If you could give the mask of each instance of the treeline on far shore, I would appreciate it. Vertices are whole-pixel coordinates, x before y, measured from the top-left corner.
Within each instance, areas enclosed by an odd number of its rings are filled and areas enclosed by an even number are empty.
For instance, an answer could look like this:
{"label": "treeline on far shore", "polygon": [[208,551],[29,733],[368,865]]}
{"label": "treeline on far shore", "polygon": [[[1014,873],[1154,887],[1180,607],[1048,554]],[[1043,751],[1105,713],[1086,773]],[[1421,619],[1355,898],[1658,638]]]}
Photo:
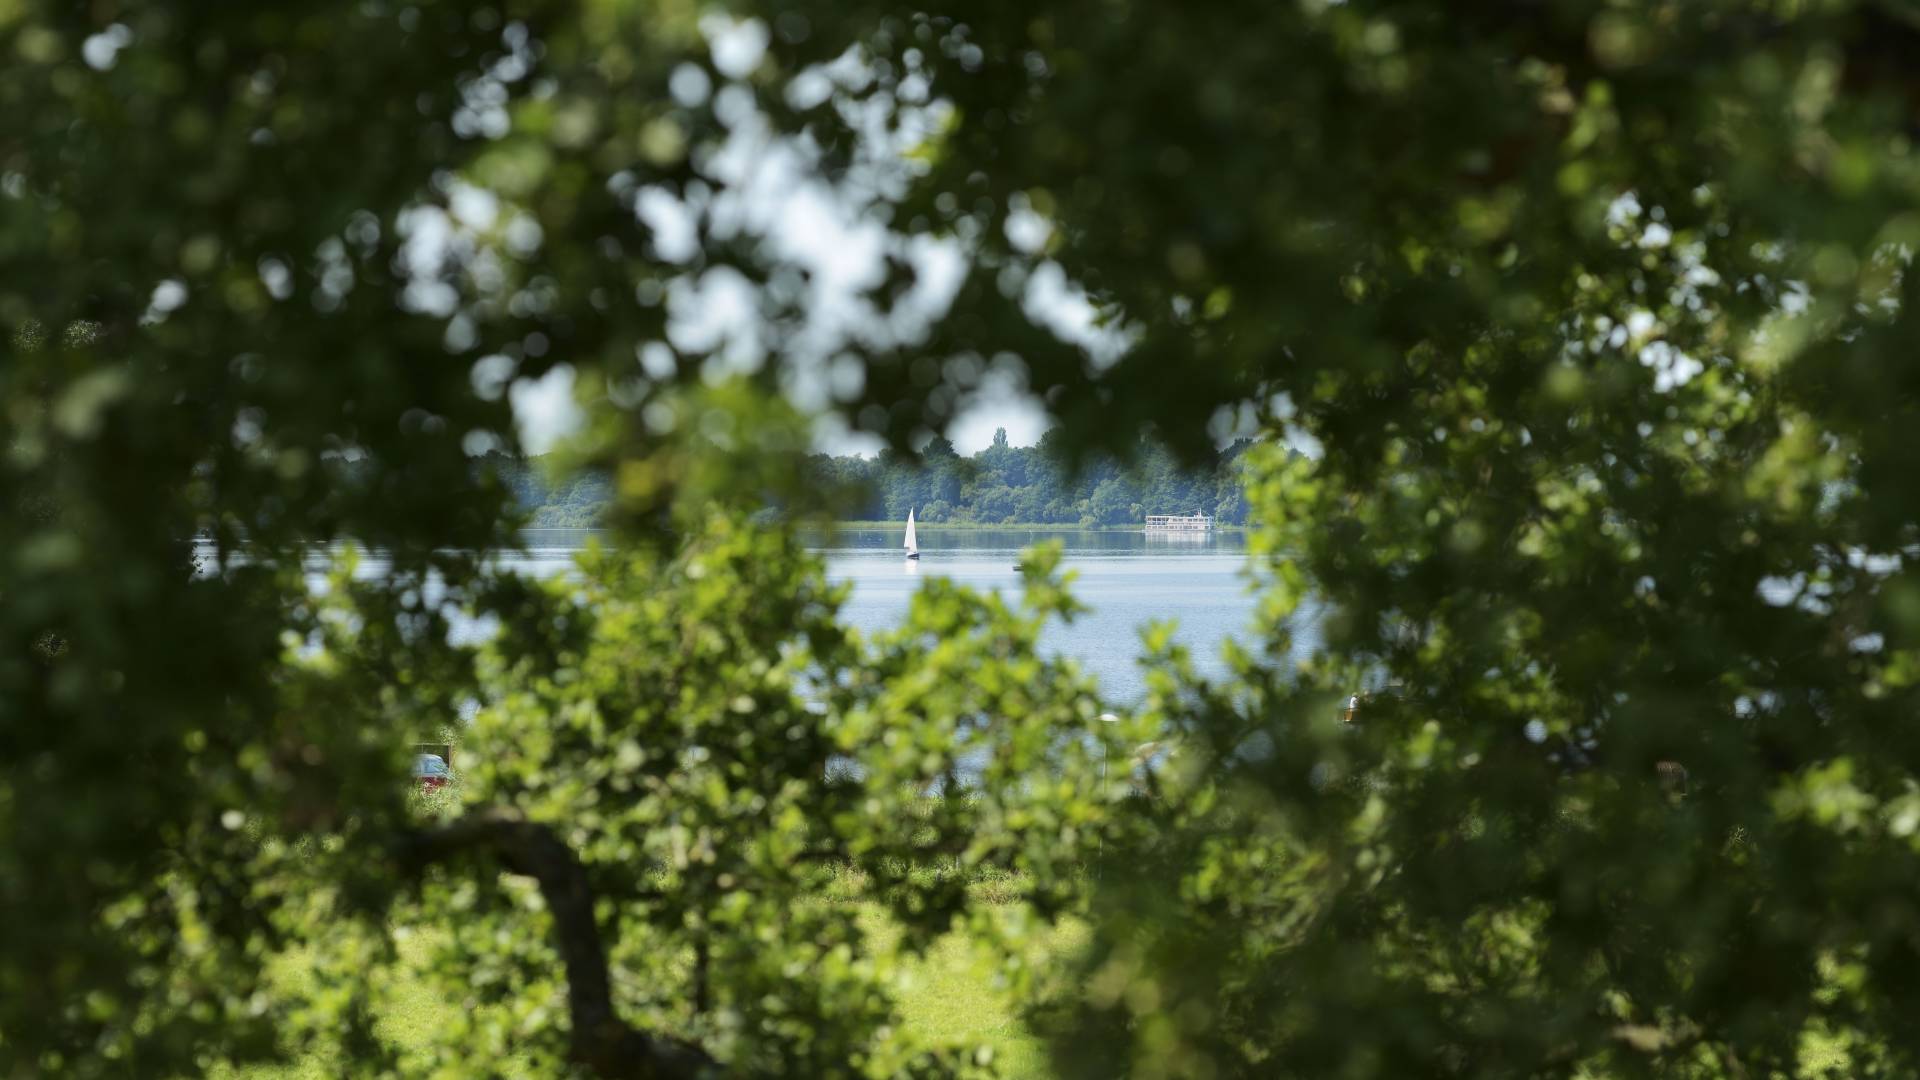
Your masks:
{"label": "treeline on far shore", "polygon": [[[839,493],[841,518],[852,521],[897,522],[912,509],[927,524],[1020,524],[1120,527],[1143,524],[1147,515],[1205,513],[1225,527],[1246,523],[1242,468],[1251,440],[1237,440],[1197,468],[1182,468],[1164,448],[1145,440],[1131,461],[1094,459],[1073,470],[1050,432],[1035,446],[1013,447],[1001,428],[990,446],[970,456],[961,456],[947,439],[935,437],[917,456],[884,451],[876,457],[812,455],[808,463],[824,490]],[[588,527],[598,524],[613,492],[607,476],[584,472],[554,484],[538,461],[526,462],[495,456],[489,459],[537,527]]]}

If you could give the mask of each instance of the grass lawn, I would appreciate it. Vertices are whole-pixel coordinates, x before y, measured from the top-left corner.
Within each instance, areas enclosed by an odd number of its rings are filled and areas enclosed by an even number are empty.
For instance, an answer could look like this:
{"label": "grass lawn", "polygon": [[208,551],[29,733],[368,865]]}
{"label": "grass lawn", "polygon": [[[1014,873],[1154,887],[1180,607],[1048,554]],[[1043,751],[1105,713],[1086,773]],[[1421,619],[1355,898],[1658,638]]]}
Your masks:
{"label": "grass lawn", "polygon": [[[937,942],[923,958],[907,964],[896,994],[905,1027],[931,1041],[990,1046],[1004,1077],[1046,1080],[1052,1076],[1042,1045],[1017,1014],[1007,992],[997,985],[987,951],[962,934],[951,934]],[[382,995],[377,1022],[381,1038],[400,1048],[424,1046],[434,1030],[450,1025],[459,1007],[420,983],[400,982]],[[212,1080],[331,1080],[341,1074],[332,1054],[314,1054],[280,1065],[214,1070]],[[433,943],[427,934],[411,934],[398,943],[404,959],[423,960]],[[1045,948],[1055,953],[1075,947],[1085,936],[1078,927],[1058,929]],[[274,973],[290,987],[301,987],[311,976],[291,959]],[[883,938],[892,933],[883,914],[869,909],[860,916],[867,933]],[[519,1075],[512,1062],[497,1063],[505,1075]]]}
{"label": "grass lawn", "polygon": [[[1018,1013],[1008,991],[998,983],[989,950],[965,934],[953,933],[937,941],[924,957],[904,963],[894,992],[904,1027],[929,1043],[990,1047],[1001,1074],[1009,1080],[1053,1080],[1043,1044]],[[376,1022],[381,1039],[402,1050],[428,1045],[434,1033],[456,1024],[460,1006],[441,997],[424,984],[402,979],[379,989]],[[1817,1031],[1803,1032],[1795,1080],[1838,1080],[1858,1073],[1859,1055],[1845,1040]],[[215,1080],[330,1080],[343,1074],[333,1053],[314,1053],[280,1065],[214,1069],[209,1075]],[[1026,961],[1042,972],[1072,956],[1086,941],[1085,927],[1069,922],[1039,940]],[[869,904],[859,903],[861,928],[879,943],[886,943],[896,933],[885,914]],[[397,945],[405,961],[424,961],[436,938],[431,932],[402,935]],[[273,974],[288,989],[304,989],[311,976],[296,958],[288,958]],[[506,1076],[530,1075],[526,1064],[511,1060],[487,1063]],[[1607,1076],[1583,1069],[1579,1080],[1613,1080]],[[848,903],[853,901],[832,898],[831,892],[819,902]]]}
{"label": "grass lawn", "polygon": [[[910,964],[896,997],[905,1028],[931,1042],[990,1046],[1002,1075],[1009,1078],[1051,1078],[1054,1074],[1046,1058],[1044,1046],[1018,1014],[1007,992],[997,985],[992,960],[985,949],[958,932],[940,939],[925,956]],[[1048,959],[1072,955],[1086,940],[1083,926],[1064,923],[1045,940],[1043,953],[1026,957],[1029,964],[1045,964]],[[863,917],[868,932],[878,937],[887,933],[883,916],[875,912]]]}
{"label": "grass lawn", "polygon": [[[457,1010],[457,1005],[444,999],[426,984],[403,980],[385,989],[377,1023],[379,1034],[386,1041],[402,1048],[427,1045],[430,1033],[449,1024]],[[340,1064],[331,1053],[309,1054],[280,1065],[260,1065],[237,1069],[218,1067],[209,1073],[210,1080],[331,1080],[342,1075]],[[297,954],[284,959],[272,972],[273,979],[290,990],[307,990],[311,977]],[[424,961],[433,942],[427,935],[412,934],[398,941],[398,950],[408,963]],[[514,1071],[509,1063],[505,1071]]]}

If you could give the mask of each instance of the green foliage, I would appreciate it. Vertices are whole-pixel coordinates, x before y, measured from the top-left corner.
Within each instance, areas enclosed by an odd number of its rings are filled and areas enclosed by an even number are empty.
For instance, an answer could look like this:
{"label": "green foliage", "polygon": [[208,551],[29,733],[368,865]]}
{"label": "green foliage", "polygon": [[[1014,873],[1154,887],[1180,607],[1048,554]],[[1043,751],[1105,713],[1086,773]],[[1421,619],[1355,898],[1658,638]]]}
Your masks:
{"label": "green foliage", "polygon": [[[965,884],[976,865],[1018,870],[1019,900],[1045,914],[1072,900],[1080,843],[1103,819],[1090,777],[1099,748],[1072,737],[1091,728],[1098,701],[1073,671],[1034,652],[1040,625],[1069,602],[1042,570],[1022,611],[951,588],[923,592],[901,630],[864,644],[833,621],[841,593],[787,533],[748,529],[716,517],[671,556],[595,549],[582,558],[579,579],[561,579],[496,606],[504,630],[480,659],[482,709],[462,747],[466,801],[558,826],[600,889],[622,1015],[643,1026],[695,1039],[738,1071],[779,1075],[895,1075],[921,1048],[873,1037],[895,1021],[885,990],[899,948],[921,949],[971,915],[976,935],[1016,950],[1027,930],[990,908],[976,913]],[[541,905],[525,888],[480,884],[462,874],[429,893],[410,921],[458,927],[441,970],[449,994],[470,983],[472,964],[493,965],[512,988],[443,1033],[445,1060],[545,1047],[544,1060],[564,1057],[565,1039],[545,1017],[527,1015],[524,997],[562,966],[543,946]],[[858,916],[877,904],[903,932],[888,943],[871,941]],[[939,859],[957,872],[931,876],[911,871]],[[1054,788],[1028,790],[1044,762]]]}
{"label": "green foliage", "polygon": [[[1061,1071],[1084,1076],[1762,1076],[1801,1069],[1903,1077],[1916,1071],[1914,690],[1920,657],[1914,382],[1915,15],[1899,2],[991,4],[950,13],[884,0],[727,5],[632,2],[283,6],[0,4],[0,509],[0,1074],[177,1076],[333,1040],[360,1071],[485,1068],[512,1044],[535,1069],[700,1071],[702,1061],[785,1074],[964,1072],[973,1058],[896,1041],[877,970],[894,952],[833,910],[793,906],[825,883],[805,844],[852,862],[915,947],[976,906],[915,857],[1018,867],[1041,917],[1078,904],[1087,839],[1101,835],[1088,964],[1058,1044]],[[1057,455],[930,446],[925,471],[882,461],[879,514],[1124,522],[1171,496],[1255,523],[1265,638],[1219,685],[1200,682],[1157,630],[1150,706],[1112,739],[1168,741],[1124,813],[1086,782],[1093,689],[1033,648],[1040,624],[1070,611],[1042,556],[1020,609],[930,581],[901,632],[863,643],[833,628],[833,596],[781,526],[741,525],[771,505],[800,521],[832,511],[798,400],[906,450],[1009,381],[1053,412]],[[548,480],[567,518],[600,498],[624,545],[553,588],[502,578],[488,558],[527,518],[512,392],[566,364],[586,423]],[[396,914],[448,923],[435,977],[471,988],[465,1039],[395,1051],[369,1019]],[[778,182],[860,222],[881,257],[830,305],[740,159],[758,157]],[[434,820],[404,794],[404,744],[473,701],[483,709],[461,814]],[[1253,421],[1266,435],[1207,495],[1213,436]],[[611,1011],[579,1026],[594,950],[612,940]],[[1317,612],[1324,645],[1300,670],[1281,669],[1292,614]],[[299,948],[316,958],[311,993],[283,994],[262,973]],[[709,292],[750,298],[712,335],[678,317]],[[968,752],[981,757],[978,795],[923,801]],[[369,552],[316,591],[309,563],[332,544]],[[950,296],[919,288],[932,249],[961,265]],[[1342,728],[1336,702],[1389,680],[1400,686]],[[499,631],[481,648],[448,641],[455,609]],[[1693,778],[1683,798],[1657,782],[1671,760]]]}
{"label": "green foliage", "polygon": [[[1040,1080],[1049,1076],[1044,1045],[1021,1018],[1016,997],[1002,974],[1006,965],[1001,948],[982,945],[963,931],[941,938],[921,957],[901,957],[894,983],[901,1025],[908,1040],[966,1048],[976,1060],[985,1059],[1003,1076]],[[381,1036],[403,1053],[434,1044],[445,1030],[458,1026],[470,986],[453,998],[442,994],[431,976],[435,951],[444,947],[444,933],[436,927],[405,928],[397,941],[392,976],[380,979],[370,1001]],[[341,1074],[342,1058],[328,1048],[315,1047],[311,1053],[285,1064],[260,1065],[241,1071],[215,1070],[211,1080],[328,1080]],[[1050,935],[1034,934],[1023,962],[1040,970],[1061,970],[1057,959],[1072,955],[1084,936],[1084,927],[1069,923]],[[280,991],[298,998],[312,993],[313,956],[292,953],[273,966],[272,976]],[[861,909],[857,920],[866,936],[890,943],[900,933],[879,910]],[[506,1075],[526,1075],[532,1063],[516,1056],[488,1064]]]}
{"label": "green foliage", "polygon": [[[900,521],[911,508],[928,524],[1057,524],[1083,527],[1141,525],[1148,513],[1206,513],[1224,526],[1247,523],[1240,462],[1253,441],[1241,439],[1220,453],[1208,470],[1182,469],[1164,448],[1144,440],[1130,462],[1106,458],[1074,465],[1063,456],[1056,441],[1044,440],[1035,447],[1010,447],[1001,428],[992,446],[964,459],[948,443],[940,453],[931,445],[916,457],[889,453],[876,457],[811,455],[807,475],[826,505],[849,520]],[[533,527],[590,527],[600,524],[615,495],[606,476],[592,471],[566,474],[555,484],[545,481],[541,461],[524,462],[491,453],[480,467],[498,474]]]}
{"label": "green foliage", "polygon": [[594,471],[584,471],[568,475],[558,482],[550,483],[544,478],[538,461],[526,462],[495,452],[488,455],[479,467],[492,470],[510,490],[515,504],[528,513],[527,524],[532,527],[573,528],[591,527],[601,524],[603,515],[614,497],[608,477]]}
{"label": "green foliage", "polygon": [[1021,523],[1096,526],[1140,525],[1149,513],[1207,513],[1223,524],[1238,525],[1246,522],[1239,464],[1252,441],[1239,440],[1201,470],[1181,469],[1164,448],[1143,440],[1129,462],[1105,458],[1076,463],[1066,459],[1056,439],[1045,438],[1035,447],[1010,447],[1001,428],[992,445],[969,458],[960,458],[949,445],[939,454],[930,446],[917,458],[886,453],[876,458],[814,456],[810,469],[825,490],[846,492],[846,515],[861,520],[903,520],[911,508],[927,523]]}

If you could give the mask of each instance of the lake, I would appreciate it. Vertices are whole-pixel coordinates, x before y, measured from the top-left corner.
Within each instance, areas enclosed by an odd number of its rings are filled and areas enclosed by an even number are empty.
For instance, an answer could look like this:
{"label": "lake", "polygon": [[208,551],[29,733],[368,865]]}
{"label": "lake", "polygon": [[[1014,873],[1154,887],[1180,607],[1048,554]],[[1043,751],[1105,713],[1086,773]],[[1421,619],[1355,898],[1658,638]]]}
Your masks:
{"label": "lake", "polygon": [[1089,610],[1069,624],[1051,624],[1043,633],[1043,648],[1072,657],[1097,678],[1105,698],[1125,706],[1145,693],[1137,659],[1142,651],[1139,629],[1153,620],[1176,620],[1176,639],[1193,651],[1196,667],[1204,673],[1221,674],[1220,645],[1231,636],[1247,641],[1255,602],[1245,575],[1246,551],[1242,534],[1156,534],[1070,530],[950,530],[921,526],[917,533],[923,557],[915,563],[903,558],[901,530],[849,529],[821,541],[816,549],[827,558],[829,578],[853,585],[844,619],[865,632],[889,628],[903,620],[913,590],[926,577],[943,576],[973,588],[1017,594],[1021,577],[1014,567],[1022,547],[1054,538],[1065,543],[1063,569],[1075,575],[1069,589]]}
{"label": "lake", "polygon": [[[1219,647],[1230,637],[1252,645],[1250,625],[1256,602],[1246,575],[1246,541],[1240,533],[1176,534],[1065,529],[948,529],[921,525],[919,535],[923,557],[915,563],[903,558],[901,529],[851,528],[812,538],[812,548],[825,557],[829,578],[853,586],[842,617],[865,633],[892,628],[903,619],[914,589],[927,578],[944,576],[971,587],[1013,594],[1021,587],[1015,564],[1023,547],[1056,538],[1064,544],[1063,569],[1072,573],[1071,592],[1090,609],[1069,624],[1052,624],[1043,632],[1042,647],[1053,654],[1070,656],[1097,679],[1104,697],[1120,707],[1139,700],[1145,689],[1138,663],[1141,627],[1154,620],[1174,620],[1176,640],[1191,650],[1197,670],[1211,676],[1225,673]],[[565,572],[593,532],[579,529],[527,530],[525,550],[505,556],[502,564],[539,577]],[[1309,612],[1296,624],[1293,647],[1296,658],[1317,643]],[[384,572],[383,559],[368,557],[358,571],[369,577]],[[470,638],[486,631],[482,626],[456,624],[456,637]]]}
{"label": "lake", "polygon": [[[825,557],[829,579],[853,585],[843,617],[865,633],[892,628],[904,618],[913,591],[926,577],[943,576],[973,588],[1014,593],[1021,585],[1014,566],[1023,547],[1056,538],[1064,544],[1063,569],[1074,573],[1070,591],[1091,610],[1067,624],[1051,624],[1043,634],[1043,649],[1072,657],[1097,678],[1105,698],[1121,706],[1143,697],[1140,628],[1154,620],[1176,621],[1175,639],[1192,651],[1196,669],[1207,676],[1225,674],[1219,647],[1231,637],[1251,645],[1250,625],[1256,601],[1246,576],[1246,545],[1243,533],[1175,534],[1047,528],[949,529],[921,524],[918,529],[922,558],[916,562],[904,559],[902,528],[847,528],[811,538],[810,547]],[[533,572],[561,568],[590,534],[583,530],[528,530],[525,564]],[[1295,657],[1317,643],[1309,614],[1295,630]]]}

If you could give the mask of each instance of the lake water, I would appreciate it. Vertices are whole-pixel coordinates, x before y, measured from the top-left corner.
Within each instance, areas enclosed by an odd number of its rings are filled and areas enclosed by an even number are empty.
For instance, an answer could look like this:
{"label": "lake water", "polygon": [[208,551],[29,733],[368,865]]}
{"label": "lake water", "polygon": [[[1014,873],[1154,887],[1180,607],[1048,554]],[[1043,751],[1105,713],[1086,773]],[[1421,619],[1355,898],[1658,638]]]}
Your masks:
{"label": "lake water", "polygon": [[1062,567],[1074,575],[1069,589],[1090,610],[1067,624],[1052,624],[1042,633],[1043,648],[1072,657],[1098,679],[1104,697],[1119,705],[1142,697],[1140,628],[1154,620],[1176,620],[1175,639],[1192,650],[1196,667],[1204,673],[1221,674],[1220,645],[1231,636],[1247,641],[1255,602],[1247,581],[1244,537],[1239,534],[1149,536],[1145,533],[1033,530],[943,530],[923,526],[918,534],[923,557],[915,563],[903,558],[900,530],[845,530],[821,541],[817,550],[827,558],[829,578],[852,583],[852,595],[843,615],[851,625],[867,631],[889,628],[903,620],[913,591],[926,577],[943,576],[970,587],[1016,595],[1022,584],[1015,564],[1024,546],[1057,538],[1066,545]]}
{"label": "lake water", "polygon": [[[1023,547],[1053,538],[1064,542],[1063,569],[1074,575],[1069,589],[1089,610],[1069,624],[1051,624],[1042,635],[1043,649],[1071,657],[1098,679],[1104,698],[1121,707],[1143,696],[1140,629],[1156,619],[1176,622],[1175,639],[1191,650],[1197,670],[1210,676],[1225,673],[1219,647],[1231,637],[1252,645],[1250,625],[1256,603],[1246,571],[1245,537],[1236,533],[1174,535],[1051,529],[954,530],[923,526],[918,532],[923,557],[915,563],[903,558],[901,529],[847,529],[814,539],[813,548],[825,557],[829,578],[853,585],[843,618],[866,633],[891,628],[903,620],[913,591],[926,579],[941,575],[973,588],[1002,591],[1014,600],[1022,582],[1014,566]],[[586,530],[528,530],[525,550],[505,556],[502,564],[539,577],[568,572],[574,555],[593,534]],[[1317,641],[1309,613],[1295,630],[1293,645],[1297,657]],[[372,556],[362,561],[359,573],[372,577],[384,572],[383,560]],[[465,639],[484,632],[485,627],[460,625],[455,634]]]}
{"label": "lake water", "polygon": [[[1245,535],[1238,533],[1174,534],[1066,529],[946,529],[923,525],[917,530],[923,558],[914,562],[904,559],[901,528],[849,528],[813,538],[811,548],[826,557],[829,578],[853,585],[843,618],[866,633],[893,628],[904,618],[912,593],[924,579],[939,575],[974,588],[1016,594],[1022,583],[1015,566],[1022,548],[1056,538],[1064,544],[1063,569],[1074,575],[1069,589],[1089,610],[1069,624],[1052,624],[1043,633],[1042,644],[1049,652],[1070,656],[1097,678],[1104,697],[1121,706],[1143,696],[1140,628],[1157,619],[1176,622],[1175,639],[1191,651],[1196,669],[1207,676],[1225,674],[1220,647],[1230,637],[1252,645],[1250,626],[1256,602],[1247,577]],[[528,530],[526,566],[537,573],[547,564],[559,569],[589,534],[580,530]],[[1309,615],[1295,631],[1293,645],[1297,657],[1317,643]]]}

